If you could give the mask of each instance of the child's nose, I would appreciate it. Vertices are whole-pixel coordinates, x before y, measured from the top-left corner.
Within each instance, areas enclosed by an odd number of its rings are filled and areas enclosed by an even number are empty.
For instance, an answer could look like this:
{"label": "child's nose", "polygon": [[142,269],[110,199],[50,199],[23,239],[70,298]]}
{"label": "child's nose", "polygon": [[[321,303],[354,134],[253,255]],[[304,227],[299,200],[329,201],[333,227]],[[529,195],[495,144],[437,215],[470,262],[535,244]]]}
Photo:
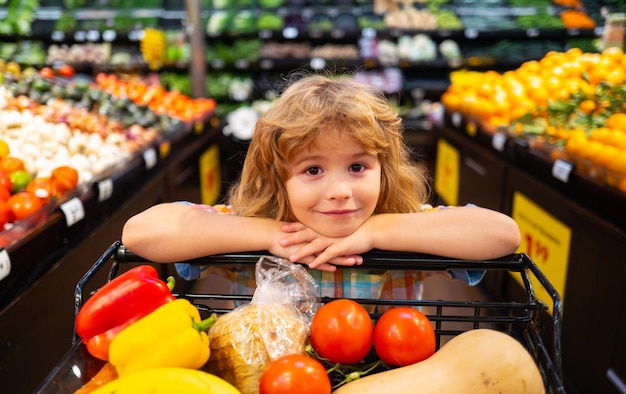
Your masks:
{"label": "child's nose", "polygon": [[346,199],[351,197],[352,193],[352,189],[347,181],[341,180],[333,182],[328,186],[327,192],[328,198],[333,199]]}

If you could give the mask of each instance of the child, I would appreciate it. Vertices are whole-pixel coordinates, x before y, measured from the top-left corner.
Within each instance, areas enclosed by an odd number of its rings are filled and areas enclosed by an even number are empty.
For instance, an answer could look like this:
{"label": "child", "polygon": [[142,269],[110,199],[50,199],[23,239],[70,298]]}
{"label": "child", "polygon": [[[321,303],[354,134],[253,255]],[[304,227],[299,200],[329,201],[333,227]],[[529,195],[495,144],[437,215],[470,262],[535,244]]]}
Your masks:
{"label": "child", "polygon": [[[337,270],[337,266],[349,267],[362,264],[361,254],[372,249],[423,253],[465,259],[487,259],[499,257],[515,252],[520,242],[519,228],[511,218],[499,212],[474,206],[432,208],[426,204],[429,198],[428,179],[422,168],[413,161],[403,139],[402,121],[381,92],[346,75],[339,76],[305,75],[293,81],[277,101],[257,122],[239,181],[231,190],[226,214],[212,207],[188,203],[165,203],[154,206],[128,220],[123,229],[122,242],[130,251],[156,262],[174,262],[219,253],[265,250],[274,255],[307,265],[321,285],[323,295],[343,297],[389,297],[398,293],[414,299],[420,299],[422,274],[412,271],[381,273],[358,269]],[[254,288],[254,274],[240,270],[229,276],[245,287]],[[189,280],[200,276],[201,268],[177,263],[178,271]],[[479,280],[470,273],[464,281],[472,284]]]}

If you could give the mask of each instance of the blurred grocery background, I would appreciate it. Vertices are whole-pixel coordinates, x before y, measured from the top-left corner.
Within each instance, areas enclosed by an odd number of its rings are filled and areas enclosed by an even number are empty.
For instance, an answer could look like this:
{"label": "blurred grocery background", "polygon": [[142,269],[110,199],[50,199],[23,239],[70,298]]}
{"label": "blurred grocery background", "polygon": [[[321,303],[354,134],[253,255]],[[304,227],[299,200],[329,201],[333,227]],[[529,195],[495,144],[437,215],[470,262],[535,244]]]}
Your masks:
{"label": "blurred grocery background", "polygon": [[[182,2],[163,0],[0,0],[0,227],[0,379],[11,392],[32,392],[65,352],[71,341],[74,285],[108,245],[118,238],[126,218],[160,201],[185,200],[216,204],[236,178],[255,120],[270,106],[285,75],[294,70],[348,70],[361,80],[380,87],[404,118],[406,142],[433,174],[433,203],[483,205],[514,216],[524,236],[521,249],[537,262],[564,299],[563,340],[564,380],[569,393],[625,393],[626,389],[626,213],[626,58],[624,51],[625,0],[189,0]],[[511,276],[489,275],[480,287],[481,297],[510,300],[520,296],[520,286]]]}

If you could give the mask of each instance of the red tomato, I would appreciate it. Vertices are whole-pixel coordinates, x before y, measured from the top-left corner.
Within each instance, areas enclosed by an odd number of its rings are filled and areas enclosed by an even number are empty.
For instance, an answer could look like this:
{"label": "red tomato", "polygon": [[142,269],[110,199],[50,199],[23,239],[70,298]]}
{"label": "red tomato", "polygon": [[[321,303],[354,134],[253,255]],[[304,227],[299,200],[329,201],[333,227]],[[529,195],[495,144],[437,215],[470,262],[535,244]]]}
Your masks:
{"label": "red tomato", "polygon": [[64,64],[59,67],[57,71],[58,75],[62,76],[63,77],[70,78],[74,76],[75,72],[74,68],[72,66],[65,64]]}
{"label": "red tomato", "polygon": [[4,231],[4,226],[8,223],[10,219],[11,213],[10,209],[8,205],[4,200],[0,200],[0,232]]}
{"label": "red tomato", "polygon": [[11,212],[11,221],[15,221],[23,219],[27,217],[42,208],[43,205],[39,198],[31,193],[27,192],[19,192],[12,195],[7,202],[7,206],[8,205]]}
{"label": "red tomato", "polygon": [[0,171],[0,187],[7,190],[10,193],[12,189],[12,183],[8,172],[1,170]]}
{"label": "red tomato", "polygon": [[412,307],[398,307],[387,310],[378,320],[374,328],[374,345],[376,353],[381,360],[391,366],[403,366],[413,364],[428,358],[435,352],[436,342],[436,336],[431,322],[423,313]]}
{"label": "red tomato", "polygon": [[290,354],[282,357],[271,363],[263,373],[260,382],[260,394],[290,394],[294,393],[303,394],[331,394],[331,384],[330,379],[323,365],[318,361],[310,357],[299,354]]}
{"label": "red tomato", "polygon": [[311,324],[310,335],[311,344],[320,356],[329,360],[334,363],[353,364],[362,360],[370,352],[373,341],[373,323],[368,313],[364,307],[355,301],[348,299],[339,299],[330,302],[319,308],[314,317]]}
{"label": "red tomato", "polygon": [[40,70],[40,76],[43,78],[50,78],[54,77],[54,73],[55,74],[53,69],[49,67],[45,67]]}

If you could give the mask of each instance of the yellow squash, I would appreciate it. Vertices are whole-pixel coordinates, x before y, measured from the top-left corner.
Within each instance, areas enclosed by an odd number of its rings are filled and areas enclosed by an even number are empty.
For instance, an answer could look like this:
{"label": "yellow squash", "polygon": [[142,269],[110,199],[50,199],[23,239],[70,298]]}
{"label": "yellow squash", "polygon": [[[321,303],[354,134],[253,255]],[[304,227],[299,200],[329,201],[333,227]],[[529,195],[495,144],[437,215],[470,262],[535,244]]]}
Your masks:
{"label": "yellow squash", "polygon": [[242,394],[235,387],[222,379],[203,371],[184,368],[156,368],[141,371],[120,378],[112,381],[92,392],[92,394],[174,394],[180,393],[191,394]]}

